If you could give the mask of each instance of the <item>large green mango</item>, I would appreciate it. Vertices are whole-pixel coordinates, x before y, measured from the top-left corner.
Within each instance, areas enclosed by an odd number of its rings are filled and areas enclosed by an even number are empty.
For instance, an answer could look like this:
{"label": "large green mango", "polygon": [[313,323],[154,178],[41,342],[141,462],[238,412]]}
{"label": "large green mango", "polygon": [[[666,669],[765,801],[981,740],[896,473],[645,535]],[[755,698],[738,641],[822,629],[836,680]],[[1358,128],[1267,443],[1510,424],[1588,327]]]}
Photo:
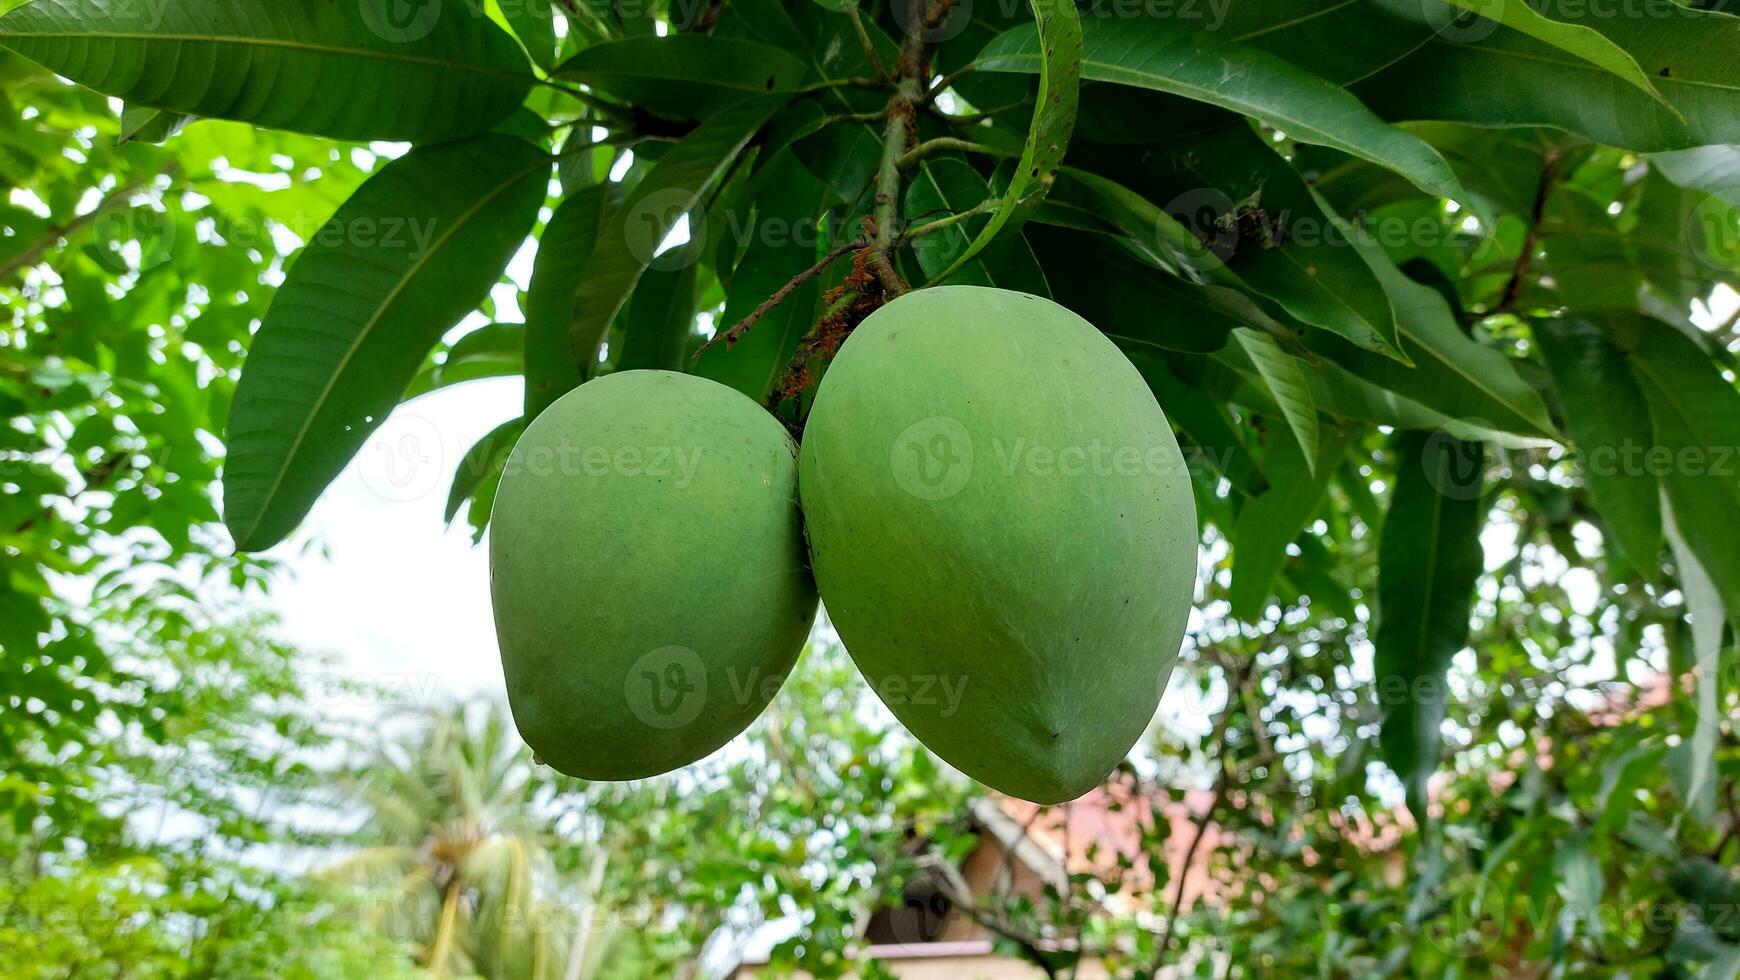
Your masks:
{"label": "large green mango", "polygon": [[534,420],[509,456],[492,511],[489,553],[493,607],[513,717],[523,737],[545,764],[587,779],[627,779],[659,774],[704,757],[744,730],[764,708],[790,671],[814,618],[818,597],[806,563],[796,496],[796,448],[782,426],[751,399],[714,381],[662,371],[630,371],[593,380],[566,394]]}
{"label": "large green mango", "polygon": [[890,302],[859,325],[825,375],[805,429],[799,482],[813,566],[825,606],[854,660],[890,709],[919,739],[956,767],[997,790],[1043,804],[1073,799],[1098,784],[1122,759],[1150,722],[1178,652],[1193,598],[1198,532],[1189,476],[1167,420],[1134,366],[1094,326],[1048,300],[1009,291],[965,286],[922,289]]}

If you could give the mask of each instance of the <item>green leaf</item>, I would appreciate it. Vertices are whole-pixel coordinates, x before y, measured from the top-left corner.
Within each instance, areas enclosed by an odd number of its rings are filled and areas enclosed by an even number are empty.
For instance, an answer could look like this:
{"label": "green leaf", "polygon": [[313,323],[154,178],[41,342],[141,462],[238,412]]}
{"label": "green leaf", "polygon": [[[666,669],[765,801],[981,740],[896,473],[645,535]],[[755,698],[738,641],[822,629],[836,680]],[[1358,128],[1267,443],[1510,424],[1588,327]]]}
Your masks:
{"label": "green leaf", "polygon": [[482,301],[532,227],[545,194],[551,158],[528,143],[506,136],[489,137],[415,150],[376,173],[335,214],[293,264],[253,342],[231,407],[224,485],[225,520],[240,550],[269,548],[293,531],[317,497],[396,404],[436,340]]}
{"label": "green leaf", "polygon": [[1312,475],[1316,474],[1318,442],[1318,423],[1317,414],[1310,390],[1297,360],[1282,349],[1271,335],[1242,327],[1232,333],[1251,360],[1277,402],[1302,451],[1305,465]]}
{"label": "green leaf", "polygon": [[[1663,526],[1674,556],[1685,609],[1691,621],[1696,687],[1695,726],[1690,737],[1674,748],[1683,764],[1676,769],[1676,780],[1684,773],[1680,789],[1688,813],[1708,823],[1716,807],[1717,786],[1716,757],[1721,736],[1719,728],[1723,676],[1720,665],[1724,627],[1724,602],[1709,574],[1678,525],[1679,516],[1671,501],[1663,500]],[[1706,536],[1693,532],[1694,537]]]}
{"label": "green leaf", "polygon": [[116,141],[118,145],[134,142],[161,144],[179,133],[194,118],[184,114],[149,108],[128,106],[123,109],[120,122],[120,132]]}
{"label": "green leaf", "polygon": [[1734,548],[1731,537],[1707,532],[1713,529],[1740,527],[1740,409],[1740,391],[1722,375],[1717,365],[1690,339],[1669,325],[1642,318],[1608,325],[1610,335],[1629,356],[1632,372],[1648,401],[1655,445],[1663,455],[1647,465],[1656,467],[1677,522],[1688,531],[1687,544],[1714,583],[1726,610],[1740,610],[1740,549]]}
{"label": "green leaf", "polygon": [[511,37],[486,18],[460,7],[443,16],[439,5],[427,5],[408,23],[396,18],[392,0],[180,0],[174,3],[115,3],[104,0],[35,0],[0,17],[0,43],[76,82],[134,105],[343,139],[436,142],[480,134],[511,114],[522,102],[534,81],[524,56]]}
{"label": "green leaf", "polygon": [[1534,331],[1562,408],[1565,426],[1582,459],[1582,472],[1610,537],[1631,564],[1648,576],[1658,566],[1663,539],[1659,480],[1645,467],[1626,464],[1653,446],[1648,405],[1623,356],[1593,324],[1569,319],[1537,320]]}
{"label": "green leaf", "polygon": [[1232,330],[1262,316],[1244,294],[1225,287],[1192,283],[1138,262],[1109,236],[1033,223],[1024,229],[1044,269],[1049,270],[1055,300],[1080,315],[1121,345],[1147,346],[1193,354],[1215,353],[1227,344]]}
{"label": "green leaf", "polygon": [[[963,263],[960,259],[970,246],[973,229],[983,229],[990,217],[974,218],[919,239],[911,247],[924,274],[934,280],[947,273],[947,283],[992,286],[1050,297],[1045,275],[1026,240],[1018,234],[1006,234]],[[990,196],[989,186],[970,165],[960,159],[940,158],[923,161],[907,188],[905,213],[909,216],[961,213],[980,204]]]}
{"label": "green leaf", "polygon": [[524,418],[515,418],[502,424],[484,436],[465,453],[456,470],[444,511],[444,521],[451,524],[465,502],[470,499],[486,479],[501,472],[512,449],[526,425]]}
{"label": "green leaf", "polygon": [[1660,102],[1667,104],[1650,79],[1629,54],[1592,28],[1547,18],[1526,3],[1506,0],[1445,0],[1451,4],[1490,19],[1597,66],[1618,77]]}
{"label": "green leaf", "polygon": [[652,269],[643,276],[623,314],[625,338],[622,352],[615,365],[618,371],[645,369],[679,371],[683,369],[690,339],[694,337],[697,269],[696,259],[697,245],[692,243],[683,247],[676,269]]}
{"label": "green leaf", "polygon": [[632,191],[622,207],[613,211],[605,220],[581,281],[570,335],[572,349],[589,364],[595,356],[604,334],[655,257],[655,251],[678,221],[702,203],[706,190],[723,176],[732,163],[785,100],[771,96],[734,106],[709,119],[670,149]]}
{"label": "green leaf", "polygon": [[1555,440],[1519,435],[1495,426],[1483,417],[1450,416],[1387,387],[1373,383],[1335,363],[1324,361],[1318,364],[1301,366],[1312,388],[1314,399],[1321,411],[1338,418],[1356,420],[1402,429],[1443,432],[1460,439],[1492,442],[1508,448],[1527,449],[1551,447]]}
{"label": "green leaf", "polygon": [[1074,129],[1078,105],[1082,59],[1082,28],[1073,0],[1030,0],[1036,21],[1031,61],[1026,70],[1039,73],[1039,81],[1034,112],[1020,157],[1002,199],[981,231],[945,272],[932,277],[932,282],[946,279],[988,245],[1007,228],[1017,228],[1038,207],[1052,187]]}
{"label": "green leaf", "polygon": [[1608,195],[1585,193],[1569,186],[1551,195],[1546,204],[1539,243],[1560,305],[1575,313],[1591,313],[1606,310],[1635,311],[1642,282],[1643,259],[1633,242],[1622,233],[1607,210]]}
{"label": "green leaf", "polygon": [[1397,316],[1398,335],[1413,363],[1412,367],[1321,335],[1308,338],[1312,349],[1329,356],[1364,380],[1390,389],[1439,413],[1488,428],[1555,440],[1559,435],[1538,392],[1519,375],[1513,358],[1470,338],[1462,330],[1446,300],[1437,291],[1410,278],[1373,247],[1358,245],[1388,294]]}
{"label": "green leaf", "polygon": [[1256,463],[1224,405],[1210,396],[1200,386],[1183,381],[1150,349],[1121,345],[1124,352],[1140,372],[1171,422],[1186,433],[1207,458],[1234,487],[1253,495],[1264,492],[1269,485],[1262,470]]}
{"label": "green leaf", "polygon": [[1697,190],[1716,197],[1733,207],[1740,207],[1740,146],[1716,145],[1651,154],[1649,158],[1650,164],[1674,184],[1686,189]]}
{"label": "green leaf", "polygon": [[1441,38],[1357,87],[1360,95],[1386,118],[1467,122],[1485,126],[1552,126],[1614,146],[1650,153],[1702,145],[1740,143],[1740,77],[1732,68],[1740,59],[1740,19],[1727,14],[1676,7],[1662,17],[1611,17],[1567,6],[1556,9],[1560,20],[1583,24],[1601,33],[1631,56],[1679,114],[1602,68],[1515,31],[1501,30],[1479,41],[1459,42]]}
{"label": "green leaf", "polygon": [[503,17],[525,48],[533,61],[546,70],[552,66],[557,52],[557,41],[554,17],[556,0],[492,0],[500,10]]}
{"label": "green leaf", "polygon": [[[1191,32],[1168,21],[1144,19],[1091,20],[1081,67],[1083,78],[1161,91],[1212,104],[1263,120],[1298,141],[1331,147],[1397,171],[1429,194],[1463,200],[1469,198],[1446,162],[1428,144],[1387,124],[1344,89],[1259,49],[1224,41],[1210,34]],[[1039,65],[1039,42],[1030,29],[1017,28],[992,41],[980,55],[979,66],[987,71],[1035,71]]]}
{"label": "green leaf", "polygon": [[1239,512],[1232,536],[1234,561],[1229,599],[1232,617],[1248,623],[1261,622],[1264,606],[1287,559],[1287,546],[1297,538],[1322,505],[1331,479],[1335,476],[1350,440],[1337,433],[1324,443],[1320,462],[1302,454],[1294,441],[1275,439],[1263,459],[1270,482],[1267,490],[1245,504]]}
{"label": "green leaf", "polygon": [[581,280],[619,184],[593,184],[571,194],[558,205],[539,240],[538,250],[527,294],[524,360],[526,380],[524,417],[532,420],[563,394],[580,384],[593,363],[582,364],[570,341],[570,329],[577,312],[577,297]]}
{"label": "green leaf", "polygon": [[1566,903],[1566,915],[1575,919],[1581,919],[1593,933],[1599,934],[1603,925],[1599,913],[1605,885],[1600,863],[1589,851],[1589,831],[1584,831],[1559,842],[1554,850],[1553,861],[1557,891]]}
{"label": "green leaf", "polygon": [[704,119],[724,108],[756,96],[794,91],[809,71],[805,63],[782,49],[755,42],[679,32],[665,37],[640,37],[608,42],[586,48],[557,68],[553,77],[578,82],[655,112],[682,118]]}
{"label": "green leaf", "polygon": [[1215,283],[1238,289],[1250,288],[1210,250],[1189,229],[1138,192],[1104,176],[1085,170],[1063,167],[1054,191],[1036,214],[1036,219],[1062,227],[1104,232],[1114,232],[1126,238],[1147,261],[1188,281]]}
{"label": "green leaf", "polygon": [[1316,75],[1344,86],[1369,75],[1414,51],[1431,33],[1431,27],[1418,16],[1411,2],[1394,10],[1381,3],[1324,3],[1319,0],[1264,0],[1260,2],[1228,3],[1200,18],[1176,17],[1177,25],[1228,38],[1232,42],[1258,47]]}
{"label": "green leaf", "polygon": [[1740,923],[1734,920],[1735,909],[1740,908],[1740,882],[1729,869],[1705,858],[1686,858],[1669,870],[1667,881],[1672,891],[1697,908],[1706,926],[1728,941],[1740,943]]}
{"label": "green leaf", "polygon": [[1383,713],[1380,741],[1385,761],[1406,786],[1408,805],[1423,826],[1427,819],[1427,783],[1439,760],[1442,723],[1448,695],[1444,680],[1452,657],[1466,645],[1475,584],[1481,571],[1483,446],[1437,434],[1410,431],[1398,439],[1396,484],[1381,534],[1379,557],[1378,620],[1373,638],[1379,703]]}
{"label": "green leaf", "polygon": [[503,323],[485,325],[465,335],[448,348],[436,350],[401,397],[406,401],[435,390],[474,380],[521,375],[524,370],[524,326],[519,324]]}

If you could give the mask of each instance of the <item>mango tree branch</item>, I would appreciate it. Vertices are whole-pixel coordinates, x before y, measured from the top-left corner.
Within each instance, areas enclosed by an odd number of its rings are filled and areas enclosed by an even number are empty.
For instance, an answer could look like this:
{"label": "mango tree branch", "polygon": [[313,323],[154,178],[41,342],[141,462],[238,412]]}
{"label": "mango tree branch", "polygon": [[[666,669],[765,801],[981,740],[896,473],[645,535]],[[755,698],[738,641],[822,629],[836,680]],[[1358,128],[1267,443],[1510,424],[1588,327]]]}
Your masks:
{"label": "mango tree branch", "polygon": [[696,351],[692,359],[696,361],[707,351],[723,341],[730,348],[758,322],[802,285],[815,277],[848,252],[864,247],[867,243],[864,239],[857,239],[834,247],[821,259],[810,267],[800,272],[772,294],[745,317],[727,330],[716,335]]}
{"label": "mango tree branch", "polygon": [[899,222],[902,184],[899,161],[907,146],[913,130],[913,116],[911,103],[905,91],[907,85],[903,80],[902,89],[890,100],[883,142],[883,150],[875,182],[875,203],[871,225],[873,251],[879,258],[874,267],[887,292],[893,295],[904,293],[908,287],[893,271],[887,255],[895,244]]}

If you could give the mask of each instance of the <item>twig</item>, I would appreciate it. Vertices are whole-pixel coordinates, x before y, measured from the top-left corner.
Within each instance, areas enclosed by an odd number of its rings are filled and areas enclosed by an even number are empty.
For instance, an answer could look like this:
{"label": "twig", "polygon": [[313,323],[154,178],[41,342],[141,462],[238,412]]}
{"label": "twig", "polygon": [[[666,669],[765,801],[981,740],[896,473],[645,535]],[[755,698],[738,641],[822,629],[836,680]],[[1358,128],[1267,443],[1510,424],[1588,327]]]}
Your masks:
{"label": "twig", "polygon": [[1510,312],[1518,301],[1535,253],[1539,247],[1539,232],[1543,219],[1546,205],[1556,179],[1561,156],[1557,148],[1549,148],[1546,152],[1540,180],[1532,206],[1530,223],[1518,258],[1506,285],[1500,302],[1492,313]]}
{"label": "twig", "polygon": [[[118,188],[103,199],[90,211],[51,228],[24,250],[0,264],[0,282],[8,281],[17,273],[33,266],[62,240],[69,239],[111,211],[128,203],[131,197],[143,189],[146,181],[140,177]],[[173,179],[179,172],[179,164],[172,163],[162,172]]]}
{"label": "twig", "polygon": [[921,160],[938,152],[957,151],[1006,158],[1018,157],[1019,153],[983,144],[951,137],[941,137],[920,143],[902,155],[897,161],[898,168],[902,170],[908,169]]}
{"label": "twig", "polygon": [[751,328],[801,286],[818,275],[849,251],[865,247],[868,243],[863,239],[856,239],[834,247],[812,266],[798,273],[746,316],[730,328],[716,335],[697,350],[692,359],[697,360],[708,350],[722,342],[729,348],[734,346]]}
{"label": "twig", "polygon": [[963,115],[950,115],[932,107],[928,108],[933,116],[952,125],[964,127],[972,127],[1003,113],[1015,110],[1031,104],[1031,98],[1022,100],[993,108]]}
{"label": "twig", "polygon": [[[119,473],[132,454],[125,451],[115,451],[87,469],[81,470],[79,475],[84,482],[80,488],[66,495],[65,500],[69,503],[75,502],[85,493],[96,490],[102,490]],[[14,535],[21,535],[29,531],[42,520],[55,515],[55,508],[51,505],[44,508],[37,514],[26,519],[14,528]]]}
{"label": "twig", "polygon": [[1246,662],[1240,664],[1229,683],[1226,707],[1218,721],[1210,740],[1210,747],[1219,767],[1212,798],[1208,806],[1195,820],[1194,835],[1183,857],[1171,904],[1149,973],[1150,977],[1157,976],[1170,944],[1181,909],[1189,873],[1213,816],[1224,803],[1230,787],[1231,770],[1221,758],[1224,754],[1227,731],[1231,717],[1242,702],[1242,692],[1250,665]]}
{"label": "twig", "polygon": [[854,0],[845,4],[845,10],[860,44],[873,71],[878,78],[888,79],[888,74],[882,63],[864,24],[857,4]]}
{"label": "twig", "polygon": [[884,116],[883,110],[871,110],[863,112],[838,114],[825,117],[820,121],[823,126],[842,123],[869,123],[881,120]]}
{"label": "twig", "polygon": [[915,226],[899,237],[901,243],[915,241],[989,211],[998,203],[997,199],[989,199],[966,210],[929,222]]}
{"label": "twig", "polygon": [[562,83],[553,79],[540,79],[539,83],[549,88],[559,91],[608,116],[619,122],[634,122],[634,116],[632,108],[608,101],[582,88]]}
{"label": "twig", "polygon": [[838,88],[851,87],[877,89],[887,89],[889,82],[885,79],[857,77],[826,79],[798,89],[793,93],[798,95],[807,94]]}
{"label": "twig", "polygon": [[977,64],[969,62],[969,63],[944,76],[928,89],[924,97],[924,104],[928,105],[934,101],[936,97],[945,91],[961,78],[975,70]]}

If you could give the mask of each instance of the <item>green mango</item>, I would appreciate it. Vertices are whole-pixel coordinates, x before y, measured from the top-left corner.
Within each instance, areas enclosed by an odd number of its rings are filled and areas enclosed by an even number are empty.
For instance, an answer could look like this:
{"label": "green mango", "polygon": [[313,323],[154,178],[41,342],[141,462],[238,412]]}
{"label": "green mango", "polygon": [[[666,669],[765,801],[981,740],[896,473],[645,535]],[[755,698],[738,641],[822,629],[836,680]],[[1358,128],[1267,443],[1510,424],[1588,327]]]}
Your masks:
{"label": "green mango", "polygon": [[1140,737],[1151,720],[1179,650],[1194,594],[1198,529],[1188,472],[1168,421],[1135,367],[1091,324],[1050,300],[993,288],[954,286],[919,290],[889,303],[858,326],[824,376],[806,426],[800,461],[800,486],[813,568],[827,613],[869,683],[913,734],[953,766],[1001,792],[1044,804],[1073,799],[1100,783]]}
{"label": "green mango", "polygon": [[816,614],[817,593],[806,564],[796,493],[796,447],[780,423],[745,395],[710,380],[665,371],[628,371],[592,380],[560,398],[533,421],[509,455],[492,510],[489,552],[492,601],[512,714],[522,735],[542,761],[567,774],[593,780],[638,778],[668,771],[707,756],[746,728],[765,708],[794,664]]}

